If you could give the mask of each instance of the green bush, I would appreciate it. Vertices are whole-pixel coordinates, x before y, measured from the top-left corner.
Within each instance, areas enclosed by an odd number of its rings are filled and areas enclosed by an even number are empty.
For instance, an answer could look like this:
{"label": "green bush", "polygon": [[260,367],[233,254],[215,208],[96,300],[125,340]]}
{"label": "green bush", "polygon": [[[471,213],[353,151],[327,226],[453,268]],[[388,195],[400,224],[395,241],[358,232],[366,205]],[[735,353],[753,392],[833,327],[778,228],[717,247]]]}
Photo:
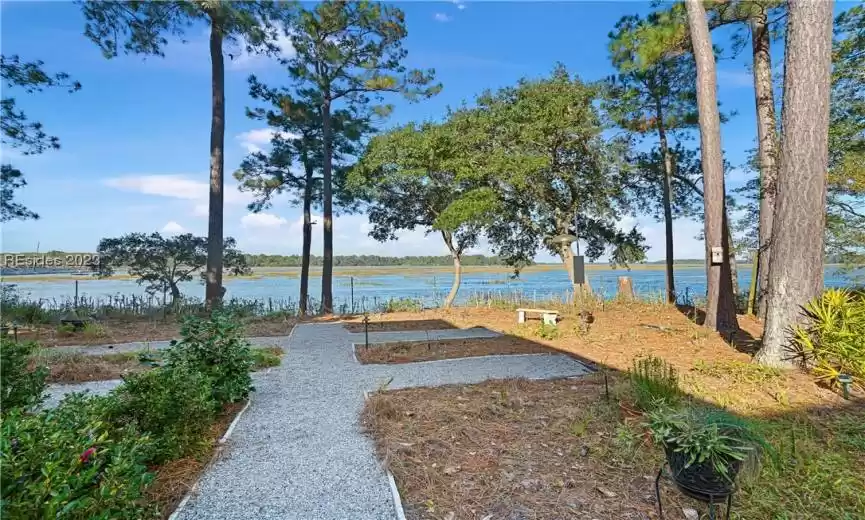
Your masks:
{"label": "green bush", "polygon": [[68,396],[56,409],[30,415],[18,409],[3,417],[0,450],[2,498],[0,505],[0,518],[61,518],[70,520],[154,518],[158,513],[155,506],[149,506],[142,499],[142,493],[153,477],[144,464],[152,450],[152,441],[131,426],[116,428],[106,420],[111,398],[76,395]]}
{"label": "green bush", "polygon": [[797,327],[794,331],[794,348],[804,364],[811,369],[818,379],[833,387],[838,386],[837,377],[841,374],[848,374],[852,376],[854,385],[865,388],[865,294],[841,289],[829,289],[819,298],[808,303],[804,310],[809,322],[806,327]]}
{"label": "green bush", "polygon": [[159,368],[127,377],[113,393],[115,398],[112,420],[120,424],[132,424],[139,430],[149,434],[155,445],[151,461],[158,464],[195,453],[207,445],[207,433],[215,413],[215,404],[212,398],[211,382],[204,374],[181,367]]}
{"label": "green bush", "polygon": [[250,373],[253,362],[251,350],[248,342],[244,339],[241,325],[228,314],[224,312],[214,312],[208,320],[195,317],[186,318],[181,328],[181,341],[172,341],[172,346],[166,351],[164,359],[166,367],[184,367],[189,370],[199,372],[211,379],[213,399],[220,405],[245,399],[253,388]]}
{"label": "green bush", "polygon": [[535,335],[541,338],[549,340],[554,340],[558,338],[560,334],[560,331],[556,325],[552,325],[544,323],[539,323],[535,331]]}
{"label": "green bush", "polygon": [[635,358],[629,376],[635,396],[635,403],[639,409],[646,411],[662,405],[673,406],[681,402],[682,394],[678,382],[678,375],[674,367],[661,358],[657,358],[653,356]]}
{"label": "green bush", "polygon": [[39,346],[34,342],[17,342],[9,338],[1,338],[0,343],[0,409],[4,414],[15,408],[30,408],[41,403],[44,398],[44,394],[48,372],[47,367],[39,367],[34,370],[28,370],[29,358]]}

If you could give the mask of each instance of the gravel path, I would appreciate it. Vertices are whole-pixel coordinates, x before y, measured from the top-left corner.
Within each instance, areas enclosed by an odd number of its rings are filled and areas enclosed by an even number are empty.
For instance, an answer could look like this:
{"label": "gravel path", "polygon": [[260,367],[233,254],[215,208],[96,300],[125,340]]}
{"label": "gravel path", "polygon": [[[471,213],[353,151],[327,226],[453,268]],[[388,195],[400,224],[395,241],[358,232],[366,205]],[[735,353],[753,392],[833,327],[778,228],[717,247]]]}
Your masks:
{"label": "gravel path", "polygon": [[[283,363],[258,377],[251,405],[240,421],[222,455],[201,479],[195,494],[178,516],[178,520],[239,519],[345,519],[360,520],[397,518],[386,474],[378,463],[371,441],[359,430],[358,418],[363,406],[363,392],[377,389],[390,380],[389,388],[477,382],[492,378],[514,377],[549,378],[585,375],[589,369],[568,356],[543,354],[539,355],[493,356],[400,365],[360,365],[354,359],[350,346],[361,334],[350,334],[339,324],[303,324],[295,327],[290,338],[269,338],[287,350]],[[434,331],[437,337],[490,337],[491,331],[478,328],[473,336],[471,330]],[[405,339],[413,337],[408,333],[375,333]],[[426,333],[413,332],[414,339],[426,339]]]}
{"label": "gravel path", "polygon": [[42,408],[53,408],[57,406],[65,395],[77,392],[89,392],[96,395],[105,395],[122,383],[121,379],[112,380],[96,381],[72,384],[49,384],[46,393],[48,397],[44,402]]}

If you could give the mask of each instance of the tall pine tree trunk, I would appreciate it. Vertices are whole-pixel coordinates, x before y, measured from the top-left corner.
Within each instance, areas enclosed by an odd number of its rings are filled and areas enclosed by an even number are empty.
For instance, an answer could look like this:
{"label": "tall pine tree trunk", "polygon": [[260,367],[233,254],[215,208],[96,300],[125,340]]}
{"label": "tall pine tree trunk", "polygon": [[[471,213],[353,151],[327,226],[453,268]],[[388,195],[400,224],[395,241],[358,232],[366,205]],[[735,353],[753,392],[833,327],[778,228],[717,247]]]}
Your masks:
{"label": "tall pine tree trunk", "polygon": [[208,244],[206,268],[206,286],[205,297],[208,308],[213,308],[222,297],[223,230],[224,152],[225,112],[223,39],[222,28],[218,20],[211,19],[210,48],[212,67],[212,114],[210,144],[210,172],[209,195]]}
{"label": "tall pine tree trunk", "polygon": [[733,236],[729,224],[729,220],[727,212],[725,207],[724,223],[723,230],[726,235],[728,246],[728,258],[727,256],[730,272],[731,288],[734,299],[734,306],[737,301],[737,297],[739,293],[738,266],[735,252]]}
{"label": "tall pine tree trunk", "polygon": [[[686,0],[691,39],[697,67],[697,95],[701,144],[701,155],[704,179],[704,231],[707,254],[707,302],[705,326],[720,331],[734,330],[738,328],[735,311],[730,274],[728,237],[724,231],[725,207],[724,176],[720,135],[720,119],[717,101],[716,72],[714,55],[705,12],[701,0]],[[721,262],[715,263],[711,261],[711,248],[722,248]]]}
{"label": "tall pine tree trunk", "polygon": [[671,194],[671,183],[673,163],[667,140],[666,131],[663,121],[663,113],[661,103],[657,99],[656,108],[660,149],[664,165],[664,174],[662,182],[663,205],[665,228],[666,272],[666,296],[667,302],[672,304],[676,302],[674,275],[674,248]]}
{"label": "tall pine tree trunk", "polygon": [[305,181],[303,197],[303,230],[302,259],[300,285],[299,306],[299,313],[302,317],[308,313],[307,305],[309,298],[309,293],[308,289],[311,246],[312,231],[311,212],[311,207],[313,175],[314,171],[312,165],[305,161]]}
{"label": "tall pine tree trunk", "polygon": [[754,82],[759,146],[758,151],[760,174],[760,196],[756,287],[755,292],[757,316],[764,320],[766,313],[766,290],[768,286],[772,230],[775,207],[775,186],[777,174],[777,130],[771,67],[770,38],[766,10],[760,10],[751,20]]}
{"label": "tall pine tree trunk", "polygon": [[790,327],[802,319],[801,306],[821,294],[823,287],[823,268],[826,200],[826,174],[828,166],[828,141],[833,1],[791,0],[789,4],[785,61],[781,143],[775,214],[772,233],[772,250],[763,343],[755,358],[760,363],[773,366],[784,366],[790,363],[786,350],[790,342]]}
{"label": "tall pine tree trunk", "polygon": [[322,136],[324,152],[323,161],[323,259],[321,291],[322,314],[333,314],[333,297],[332,290],[333,268],[333,222],[332,199],[332,146],[331,109],[330,99],[325,99],[322,108]]}
{"label": "tall pine tree trunk", "polygon": [[454,246],[452,234],[443,231],[442,234],[444,240],[453,258],[454,270],[454,279],[450,291],[443,304],[443,308],[449,308],[453,305],[461,283],[461,252]]}

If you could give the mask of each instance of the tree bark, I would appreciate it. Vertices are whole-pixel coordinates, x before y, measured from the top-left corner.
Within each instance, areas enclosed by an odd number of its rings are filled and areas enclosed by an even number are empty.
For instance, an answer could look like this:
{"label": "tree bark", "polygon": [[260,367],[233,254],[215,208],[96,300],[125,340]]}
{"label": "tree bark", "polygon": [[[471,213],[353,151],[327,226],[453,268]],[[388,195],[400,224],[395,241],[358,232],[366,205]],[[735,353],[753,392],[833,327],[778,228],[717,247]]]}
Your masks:
{"label": "tree bark", "polygon": [[[721,332],[738,329],[732,292],[729,261],[729,240],[724,230],[725,210],[725,189],[720,134],[720,118],[718,109],[715,60],[705,12],[701,0],[686,0],[690,31],[697,69],[697,95],[701,144],[701,155],[704,179],[704,231],[707,253],[707,302],[705,326]],[[722,259],[720,263],[711,263],[711,250],[714,246],[722,248]]]}
{"label": "tree bark", "polygon": [[454,279],[450,291],[443,304],[443,308],[450,308],[453,304],[461,284],[461,252],[453,245],[452,236],[450,233],[441,232],[447,246],[452,255],[454,266]]}
{"label": "tree bark", "polygon": [[666,298],[668,303],[674,304],[676,300],[674,276],[674,249],[673,226],[671,195],[672,159],[668,145],[665,126],[663,122],[663,113],[661,103],[657,99],[656,106],[658,125],[659,143],[664,165],[664,177],[662,181],[663,206],[665,226],[666,268]]}
{"label": "tree bark", "polygon": [[760,201],[758,239],[756,299],[757,303],[757,316],[764,320],[766,313],[766,290],[768,286],[771,251],[771,241],[775,204],[777,169],[777,129],[772,78],[770,46],[770,36],[766,10],[760,10],[751,20],[753,63],[758,139],[758,153],[760,173]]}
{"label": "tree bark", "polygon": [[211,18],[210,51],[212,66],[212,114],[210,144],[210,172],[209,195],[208,242],[206,269],[206,286],[205,297],[207,307],[212,309],[222,297],[223,228],[224,154],[225,109],[223,39],[222,28],[218,21]]}
{"label": "tree bark", "polygon": [[322,108],[322,138],[324,151],[323,162],[323,243],[322,291],[321,295],[322,313],[327,315],[333,313],[332,279],[333,275],[333,223],[332,200],[332,149],[331,110],[330,99],[325,99]]}
{"label": "tree bark", "polygon": [[823,271],[828,144],[829,107],[833,11],[833,1],[791,0],[789,4],[786,46],[782,119],[782,132],[775,213],[772,232],[772,250],[763,343],[754,360],[772,366],[784,366],[790,363],[786,350],[790,342],[790,328],[802,319],[801,306],[821,294],[823,287]]}
{"label": "tree bark", "polygon": [[312,232],[311,213],[312,186],[314,170],[311,164],[305,161],[305,181],[303,199],[303,235],[299,304],[299,313],[302,317],[308,313],[307,305],[309,298],[309,293],[308,289],[311,245]]}
{"label": "tree bark", "polygon": [[731,286],[732,293],[734,300],[734,306],[738,301],[739,290],[738,271],[738,266],[736,257],[732,232],[729,226],[729,220],[725,207],[724,226],[724,232],[726,235],[729,246],[728,263],[729,263]]}
{"label": "tree bark", "polygon": [[172,299],[171,302],[171,307],[173,307],[181,297],[181,293],[176,283],[170,282],[170,290]]}

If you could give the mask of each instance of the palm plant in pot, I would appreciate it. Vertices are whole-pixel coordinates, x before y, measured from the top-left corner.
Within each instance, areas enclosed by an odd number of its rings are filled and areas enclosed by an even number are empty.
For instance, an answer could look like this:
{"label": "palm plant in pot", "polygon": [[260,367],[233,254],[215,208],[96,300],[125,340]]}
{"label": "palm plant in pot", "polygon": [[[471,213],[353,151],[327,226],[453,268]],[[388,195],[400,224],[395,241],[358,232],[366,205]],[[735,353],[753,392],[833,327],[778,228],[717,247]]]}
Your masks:
{"label": "palm plant in pot", "polygon": [[647,412],[648,427],[655,442],[663,446],[675,483],[687,494],[703,500],[723,498],[733,493],[735,480],[743,468],[754,469],[762,452],[768,446],[763,437],[744,421],[727,412],[705,408],[688,407],[680,409],[662,406]]}

